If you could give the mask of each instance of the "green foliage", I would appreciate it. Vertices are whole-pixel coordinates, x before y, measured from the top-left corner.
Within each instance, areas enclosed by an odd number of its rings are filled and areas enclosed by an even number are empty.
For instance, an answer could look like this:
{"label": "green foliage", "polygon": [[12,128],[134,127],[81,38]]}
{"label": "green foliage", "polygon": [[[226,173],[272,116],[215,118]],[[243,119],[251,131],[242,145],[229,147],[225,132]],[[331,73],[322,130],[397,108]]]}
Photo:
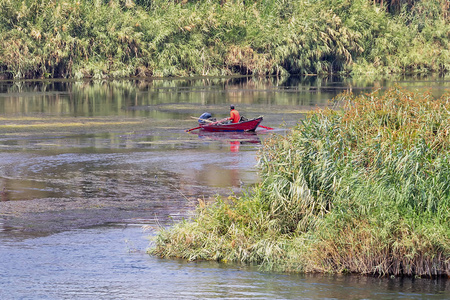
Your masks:
{"label": "green foliage", "polygon": [[[448,183],[450,176],[450,95],[435,100],[428,94],[419,94],[395,88],[382,93],[378,92],[357,97],[344,93],[337,100],[337,110],[320,110],[312,113],[287,135],[274,137],[264,144],[260,161],[262,182],[253,193],[227,202],[221,201],[202,210],[198,218],[165,232],[159,237],[154,253],[163,256],[177,256],[193,259],[213,259],[261,264],[265,267],[287,271],[354,272],[366,274],[424,276],[448,275],[450,256],[450,189]],[[199,244],[179,245],[179,233],[189,229],[192,240],[199,240]],[[228,245],[213,250],[214,255],[192,256],[193,251],[210,251],[210,245]],[[234,247],[238,239],[240,249],[247,249],[244,254]],[[181,248],[176,251],[169,251],[174,244]]]}
{"label": "green foliage", "polygon": [[446,72],[450,70],[448,0],[411,1],[404,7],[397,1],[388,1],[386,10],[368,0],[345,1],[339,0],[261,0],[256,2],[203,0],[199,1],[68,0],[64,1],[42,0],[0,0],[0,69],[5,77],[77,77],[174,76],[250,74],[261,75],[344,73],[414,73]]}
{"label": "green foliage", "polygon": [[[399,73],[408,74],[415,73],[424,74],[434,72],[449,72],[449,44],[448,34],[450,27],[448,11],[450,3],[448,0],[435,0],[433,1],[410,1],[410,5],[403,6],[397,1],[391,1],[390,4],[395,4],[397,13],[393,15],[386,15],[383,21],[379,18],[373,19],[372,28],[377,28],[373,35],[372,41],[365,48],[366,50],[352,70],[355,75],[369,72],[385,74],[390,73]],[[368,35],[364,41],[369,41]]]}

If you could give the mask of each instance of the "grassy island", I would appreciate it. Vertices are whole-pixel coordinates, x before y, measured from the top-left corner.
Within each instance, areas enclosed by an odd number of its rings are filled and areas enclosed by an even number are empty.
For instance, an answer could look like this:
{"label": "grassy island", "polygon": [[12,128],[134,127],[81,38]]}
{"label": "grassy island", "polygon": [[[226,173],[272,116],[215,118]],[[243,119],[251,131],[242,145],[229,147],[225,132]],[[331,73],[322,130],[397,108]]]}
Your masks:
{"label": "grassy island", "polygon": [[253,75],[324,74],[410,74],[446,73],[450,71],[450,0],[444,0],[194,0],[0,0],[0,79],[43,78],[92,78],[96,79],[134,77]]}
{"label": "grassy island", "polygon": [[333,110],[329,109],[313,111],[288,134],[275,136],[263,145],[260,155],[260,166],[262,181],[255,189],[239,197],[220,198],[212,204],[200,203],[194,218],[162,230],[156,238],[156,245],[151,253],[163,257],[177,257],[192,260],[212,260],[256,264],[266,269],[293,272],[350,273],[407,276],[450,276],[450,94],[435,100],[431,95],[395,89],[358,96],[343,94],[336,99],[338,106]]}

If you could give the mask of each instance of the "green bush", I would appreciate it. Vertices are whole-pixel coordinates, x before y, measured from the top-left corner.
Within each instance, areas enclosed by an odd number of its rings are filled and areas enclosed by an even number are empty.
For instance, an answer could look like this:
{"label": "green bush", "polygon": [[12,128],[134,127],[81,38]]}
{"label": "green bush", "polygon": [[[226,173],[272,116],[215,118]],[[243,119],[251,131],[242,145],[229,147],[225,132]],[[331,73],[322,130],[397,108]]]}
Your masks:
{"label": "green bush", "polygon": [[449,29],[448,0],[414,1],[401,10],[392,2],[385,8],[381,8],[370,0],[343,1],[339,0],[305,0],[215,1],[209,0],[193,1],[73,0],[62,1],[42,0],[0,0],[0,70],[5,78],[76,77],[175,76],[247,74],[258,75],[314,74],[413,73],[449,72]]}

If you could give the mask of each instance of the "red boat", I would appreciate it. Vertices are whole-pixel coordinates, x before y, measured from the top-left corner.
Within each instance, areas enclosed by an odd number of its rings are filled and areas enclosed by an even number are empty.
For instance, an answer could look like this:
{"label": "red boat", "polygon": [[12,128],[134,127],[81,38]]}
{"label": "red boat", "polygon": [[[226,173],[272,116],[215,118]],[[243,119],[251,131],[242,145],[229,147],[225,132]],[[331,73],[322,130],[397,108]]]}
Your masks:
{"label": "red boat", "polygon": [[228,132],[233,131],[237,132],[250,131],[255,131],[256,129],[262,121],[264,117],[259,117],[257,118],[248,120],[237,123],[234,123],[224,124],[219,121],[220,122],[214,122],[207,124],[200,124],[200,126],[192,129],[186,131],[191,131],[197,129],[199,129],[211,132]]}
{"label": "red boat", "polygon": [[255,131],[256,129],[262,121],[264,117],[257,117],[259,118],[252,119],[245,121],[237,123],[235,123],[223,124],[218,122],[202,125],[200,126],[202,130],[213,132],[235,131]]}

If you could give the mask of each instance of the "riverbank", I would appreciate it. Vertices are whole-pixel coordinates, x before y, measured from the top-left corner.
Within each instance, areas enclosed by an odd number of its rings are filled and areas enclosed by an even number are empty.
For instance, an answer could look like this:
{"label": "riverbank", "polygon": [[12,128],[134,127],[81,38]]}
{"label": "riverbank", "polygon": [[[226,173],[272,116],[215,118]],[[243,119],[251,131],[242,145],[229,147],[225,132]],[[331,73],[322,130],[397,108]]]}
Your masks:
{"label": "riverbank", "polygon": [[262,76],[270,75],[317,74],[418,74],[445,73],[450,71],[450,43],[448,34],[450,28],[449,0],[408,1],[404,6],[397,1],[376,1],[368,0],[346,1],[337,0],[307,1],[303,0],[281,1],[269,0],[252,2],[240,1],[149,1],[145,0],[109,1],[70,0],[62,2],[48,1],[7,1],[0,3],[0,79],[44,78],[92,78],[96,79],[138,77],[203,76],[226,76],[240,74]]}
{"label": "riverbank", "polygon": [[191,220],[182,222],[169,229],[162,229],[156,239],[156,247],[149,252],[162,257],[177,257],[193,260],[201,259],[256,264],[266,269],[296,272],[350,273],[403,276],[450,276],[450,192],[447,184],[450,177],[449,156],[450,144],[449,99],[447,94],[436,100],[427,93],[409,92],[398,87],[387,91],[358,96],[344,94],[336,99],[342,109],[316,111],[285,136],[276,136],[265,143],[260,155],[262,184],[240,197],[219,198],[212,204],[199,203],[197,214]]}

